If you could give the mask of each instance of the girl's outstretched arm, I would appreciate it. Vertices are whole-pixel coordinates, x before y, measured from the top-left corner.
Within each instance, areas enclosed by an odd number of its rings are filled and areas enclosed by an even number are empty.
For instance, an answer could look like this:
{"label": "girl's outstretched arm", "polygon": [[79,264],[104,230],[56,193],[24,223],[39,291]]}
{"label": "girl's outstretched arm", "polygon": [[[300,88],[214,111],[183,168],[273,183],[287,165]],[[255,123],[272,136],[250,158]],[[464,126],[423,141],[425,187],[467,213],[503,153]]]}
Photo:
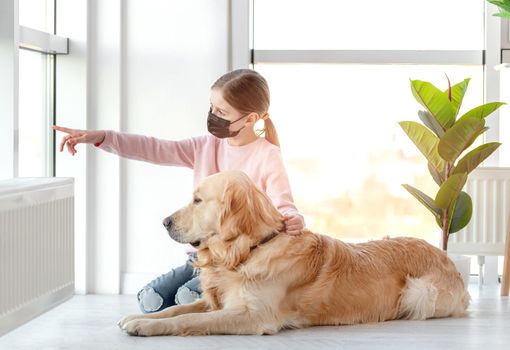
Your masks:
{"label": "girl's outstretched arm", "polygon": [[77,154],[76,145],[79,143],[87,143],[92,144],[104,150],[126,158],[150,162],[155,164],[177,166],[182,166],[193,168],[195,159],[195,151],[204,141],[200,137],[187,139],[179,141],[164,140],[146,136],[126,133],[117,132],[109,130],[84,130],[72,129],[53,125],[53,129],[67,134],[62,139],[60,146],[60,152],[66,146],[69,152],[73,155]]}

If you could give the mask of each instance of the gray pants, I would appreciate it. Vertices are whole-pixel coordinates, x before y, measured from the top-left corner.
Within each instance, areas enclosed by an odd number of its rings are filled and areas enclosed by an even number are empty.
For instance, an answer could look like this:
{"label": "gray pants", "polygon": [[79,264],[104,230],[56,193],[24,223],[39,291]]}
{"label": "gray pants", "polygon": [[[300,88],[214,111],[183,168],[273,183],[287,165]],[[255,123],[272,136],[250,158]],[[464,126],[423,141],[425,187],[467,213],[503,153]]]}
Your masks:
{"label": "gray pants", "polygon": [[202,291],[200,286],[199,271],[193,268],[192,263],[196,258],[196,254],[190,254],[188,259],[185,264],[176,268],[152,281],[140,290],[137,295],[140,308],[143,313],[149,313],[159,311],[171,306],[179,304],[186,304],[191,303],[200,298]]}

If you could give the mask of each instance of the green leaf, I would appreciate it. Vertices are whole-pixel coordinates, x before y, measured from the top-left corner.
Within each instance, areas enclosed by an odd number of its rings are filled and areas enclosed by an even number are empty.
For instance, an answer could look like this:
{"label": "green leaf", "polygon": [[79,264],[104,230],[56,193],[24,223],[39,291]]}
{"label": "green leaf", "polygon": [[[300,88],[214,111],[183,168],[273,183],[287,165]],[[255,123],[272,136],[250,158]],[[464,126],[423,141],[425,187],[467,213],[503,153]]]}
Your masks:
{"label": "green leaf", "polygon": [[451,175],[441,186],[438,192],[434,201],[437,207],[441,209],[445,210],[449,209],[453,202],[455,201],[465,184],[467,179],[467,173],[461,173],[459,174]]}
{"label": "green leaf", "polygon": [[430,112],[422,110],[423,111],[418,111],[418,114],[421,121],[431,130],[439,137],[443,136],[445,132],[441,125],[439,123],[430,113]]}
{"label": "green leaf", "polygon": [[493,4],[497,6],[502,10],[510,11],[510,4],[508,1],[500,0],[487,0],[488,2]]}
{"label": "green leaf", "polygon": [[490,143],[484,144],[474,149],[468,153],[461,159],[459,161],[454,169],[451,174],[464,173],[468,174],[473,170],[494,152],[501,144],[497,142],[492,142]]}
{"label": "green leaf", "polygon": [[510,12],[508,11],[506,11],[502,9],[500,9],[500,13],[493,14],[493,16],[501,17],[506,19],[510,19]]}
{"label": "green leaf", "polygon": [[503,105],[507,104],[506,103],[498,102],[491,102],[474,108],[464,114],[457,122],[457,123],[465,119],[471,118],[475,118],[482,119],[486,117]]}
{"label": "green leaf", "polygon": [[485,127],[481,129],[477,136],[477,137],[479,136],[489,129],[488,125],[487,127],[486,125]]}
{"label": "green leaf", "polygon": [[459,231],[466,226],[469,222],[471,218],[472,214],[472,201],[470,196],[465,192],[461,191],[455,203],[452,211],[450,217],[450,221],[448,233],[454,233]]}
{"label": "green leaf", "polygon": [[425,107],[445,130],[452,126],[455,121],[456,111],[454,107],[448,98],[448,96],[443,94],[444,93],[430,83],[418,80],[411,80],[411,88],[413,95],[419,103]]}
{"label": "green leaf", "polygon": [[[451,102],[455,110],[455,116],[457,115],[460,109],[463,99],[463,98],[468,87],[469,81],[470,83],[470,78],[466,78],[468,79],[465,79],[461,82],[451,87],[451,95],[452,97]],[[443,92],[444,96],[448,96],[448,89]]]}
{"label": "green leaf", "polygon": [[431,175],[435,182],[440,186],[444,181],[443,174],[441,173],[429,162],[428,164],[428,168]]}
{"label": "green leaf", "polygon": [[438,151],[440,156],[445,160],[449,162],[454,162],[462,152],[472,144],[484,127],[485,123],[485,119],[470,118],[466,118],[468,119],[460,120],[454,124],[454,126],[447,130],[444,136],[439,140]]}
{"label": "green leaf", "polygon": [[443,227],[443,222],[442,217],[437,217],[435,218],[437,225],[440,226],[438,227],[442,229]]}
{"label": "green leaf", "polygon": [[438,153],[439,138],[436,136],[428,129],[424,126],[416,122],[410,121],[403,121],[398,123],[420,151],[427,159],[430,164],[439,172],[442,173],[445,168],[445,163]]}
{"label": "green leaf", "polygon": [[407,184],[402,184],[403,187],[410,193],[421,203],[437,218],[440,218],[442,213],[440,209],[441,208],[438,208],[433,199],[421,191]]}

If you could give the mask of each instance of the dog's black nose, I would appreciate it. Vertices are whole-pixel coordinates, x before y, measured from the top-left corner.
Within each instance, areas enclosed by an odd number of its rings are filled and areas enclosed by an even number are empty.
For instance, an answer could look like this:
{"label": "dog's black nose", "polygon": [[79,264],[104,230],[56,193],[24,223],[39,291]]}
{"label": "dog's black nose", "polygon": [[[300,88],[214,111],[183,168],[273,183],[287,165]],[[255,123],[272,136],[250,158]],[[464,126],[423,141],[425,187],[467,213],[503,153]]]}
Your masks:
{"label": "dog's black nose", "polygon": [[172,225],[172,221],[170,216],[168,217],[163,220],[163,224],[167,229]]}

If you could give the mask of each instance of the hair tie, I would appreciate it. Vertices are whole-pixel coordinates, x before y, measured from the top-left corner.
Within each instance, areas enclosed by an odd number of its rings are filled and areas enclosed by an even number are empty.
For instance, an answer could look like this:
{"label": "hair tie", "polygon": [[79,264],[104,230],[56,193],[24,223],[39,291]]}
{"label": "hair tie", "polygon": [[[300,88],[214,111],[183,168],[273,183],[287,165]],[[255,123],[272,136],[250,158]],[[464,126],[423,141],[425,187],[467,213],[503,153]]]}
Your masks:
{"label": "hair tie", "polygon": [[260,118],[265,121],[265,120],[269,119],[270,116],[269,113],[267,113],[262,117]]}

